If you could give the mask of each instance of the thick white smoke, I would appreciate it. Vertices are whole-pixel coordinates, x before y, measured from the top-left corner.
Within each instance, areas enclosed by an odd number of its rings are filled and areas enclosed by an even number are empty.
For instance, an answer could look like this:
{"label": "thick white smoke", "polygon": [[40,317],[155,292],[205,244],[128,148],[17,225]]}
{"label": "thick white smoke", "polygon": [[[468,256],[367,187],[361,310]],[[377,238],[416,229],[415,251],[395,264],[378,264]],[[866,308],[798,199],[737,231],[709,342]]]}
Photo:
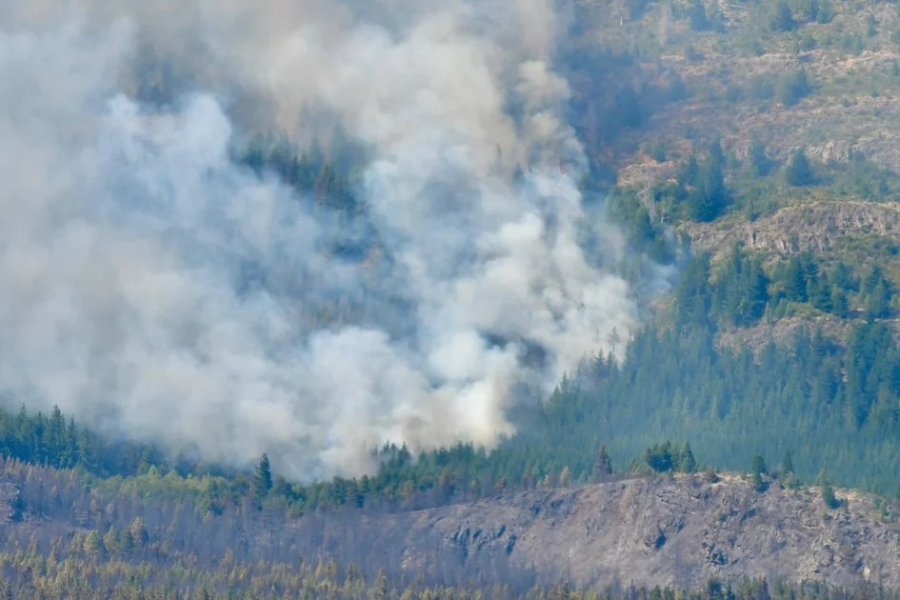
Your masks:
{"label": "thick white smoke", "polygon": [[[548,2],[389,1],[364,3],[330,2],[92,2],[63,10],[35,0],[13,0],[0,7],[0,348],[0,389],[7,398],[42,408],[54,404],[95,426],[216,460],[245,464],[267,450],[282,471],[300,478],[359,473],[369,467],[369,449],[390,441],[425,448],[466,439],[489,445],[512,430],[505,411],[523,390],[545,391],[587,354],[617,349],[635,326],[635,308],[625,281],[609,269],[622,258],[623,243],[614,230],[586,219],[575,180],[582,174],[582,150],[561,117],[569,90],[549,64],[556,17]],[[362,151],[361,190],[381,248],[391,259],[342,260],[328,246],[346,224],[315,211],[272,174],[258,175],[232,159],[234,149],[253,133],[286,131],[295,144],[351,144]],[[323,315],[349,299],[366,314],[330,319]],[[587,257],[581,246],[588,236],[602,257]]]}

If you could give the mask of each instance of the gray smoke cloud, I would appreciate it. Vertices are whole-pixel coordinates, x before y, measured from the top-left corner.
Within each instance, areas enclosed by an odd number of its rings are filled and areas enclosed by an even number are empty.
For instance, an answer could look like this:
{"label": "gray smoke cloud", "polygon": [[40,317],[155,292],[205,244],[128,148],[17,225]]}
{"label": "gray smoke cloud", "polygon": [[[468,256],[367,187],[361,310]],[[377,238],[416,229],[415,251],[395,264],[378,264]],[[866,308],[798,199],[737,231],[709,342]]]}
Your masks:
{"label": "gray smoke cloud", "polygon": [[[372,467],[369,449],[393,441],[420,449],[467,440],[489,446],[513,431],[505,413],[519,397],[545,393],[586,355],[619,350],[636,325],[636,308],[627,283],[614,269],[624,256],[624,240],[614,228],[586,214],[576,182],[585,169],[582,149],[562,117],[570,88],[551,66],[558,15],[549,1],[490,2],[385,0],[381,2],[89,1],[62,9],[54,1],[12,0],[0,6],[0,371],[0,389],[7,398],[43,409],[54,404],[96,427],[217,461],[246,465],[267,450],[281,471],[298,478],[359,474]],[[383,255],[355,261],[335,257],[329,245],[348,223],[314,210],[273,174],[258,174],[233,159],[235,149],[259,132],[285,132],[297,147],[353,145],[363,155],[360,191]],[[357,308],[340,318],[327,317],[347,305]]]}

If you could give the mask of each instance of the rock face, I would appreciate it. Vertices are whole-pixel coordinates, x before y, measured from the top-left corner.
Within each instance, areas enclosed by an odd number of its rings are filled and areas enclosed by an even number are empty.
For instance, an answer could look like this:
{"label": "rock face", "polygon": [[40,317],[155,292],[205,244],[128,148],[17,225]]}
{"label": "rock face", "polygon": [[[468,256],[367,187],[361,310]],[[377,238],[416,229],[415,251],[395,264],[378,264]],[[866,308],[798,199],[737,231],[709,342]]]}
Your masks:
{"label": "rock face", "polygon": [[862,154],[849,142],[845,140],[832,140],[823,144],[811,146],[807,151],[807,154],[814,159],[823,163],[846,163],[852,160],[864,158]]}
{"label": "rock face", "polygon": [[720,222],[709,224],[689,223],[683,224],[683,229],[691,238],[694,248],[722,253],[730,251],[735,243],[743,243],[748,249],[769,251],[784,255],[807,251],[815,253],[825,252],[849,237],[860,236],[878,237],[900,242],[900,204],[894,203],[877,204],[861,202],[845,201],[797,205],[784,208],[774,214],[754,222],[742,223],[736,226],[732,223]]}
{"label": "rock face", "polygon": [[895,516],[880,514],[872,498],[853,492],[842,494],[844,507],[828,511],[816,491],[811,489],[790,490],[773,481],[763,493],[735,475],[713,483],[693,474],[675,479],[636,479],[565,490],[522,493],[453,506],[379,518],[361,528],[403,547],[405,571],[414,572],[424,564],[447,561],[454,554],[473,576],[489,575],[501,563],[518,573],[533,571],[538,581],[553,582],[565,577],[580,586],[594,587],[613,584],[666,585],[697,589],[712,578],[728,581],[766,576],[790,581],[821,580],[847,588],[868,581],[900,590],[900,527]]}

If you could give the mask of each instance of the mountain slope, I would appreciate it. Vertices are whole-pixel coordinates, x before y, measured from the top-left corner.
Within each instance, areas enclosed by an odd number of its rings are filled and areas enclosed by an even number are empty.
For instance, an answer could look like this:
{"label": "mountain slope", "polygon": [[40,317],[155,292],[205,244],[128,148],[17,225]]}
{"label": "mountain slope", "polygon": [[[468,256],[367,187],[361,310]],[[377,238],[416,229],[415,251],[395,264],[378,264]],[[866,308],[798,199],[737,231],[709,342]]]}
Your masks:
{"label": "mountain slope", "polygon": [[[880,517],[871,497],[853,492],[847,494],[842,509],[827,511],[815,489],[790,490],[774,481],[763,494],[755,491],[751,484],[732,474],[713,484],[698,474],[671,479],[635,479],[566,490],[530,492],[385,518],[370,523],[371,531],[379,530],[396,541],[402,531],[406,560],[403,568],[418,573],[440,553],[455,553],[474,574],[497,562],[497,556],[508,555],[513,569],[535,570],[539,579],[548,583],[563,577],[582,587],[603,587],[617,583],[697,589],[713,578],[733,582],[745,577],[779,579],[791,582],[818,580],[837,586],[852,587],[868,580],[892,589],[900,588],[900,525]],[[438,537],[441,541],[436,548],[422,542]]]}
{"label": "mountain slope", "polygon": [[690,590],[704,589],[711,579],[735,585],[749,578],[795,585],[809,580],[858,592],[866,583],[900,593],[900,506],[862,493],[838,491],[841,507],[826,508],[819,490],[789,486],[770,478],[754,483],[735,475],[698,474],[627,479],[573,488],[529,490],[424,510],[390,512],[356,508],[308,513],[296,518],[277,503],[232,505],[217,513],[207,512],[195,490],[202,482],[169,474],[151,486],[111,480],[93,487],[77,473],[30,467],[7,461],[0,477],[0,565],[6,565],[6,582],[19,587],[44,575],[52,583],[57,570],[85,569],[97,575],[105,590],[127,581],[129,572],[142,571],[144,590],[165,586],[186,594],[202,585],[213,591],[271,597],[298,584],[295,567],[329,560],[371,577],[382,572],[396,582],[450,585],[504,586],[516,596],[535,585],[553,586],[564,582],[580,589],[665,587]]}

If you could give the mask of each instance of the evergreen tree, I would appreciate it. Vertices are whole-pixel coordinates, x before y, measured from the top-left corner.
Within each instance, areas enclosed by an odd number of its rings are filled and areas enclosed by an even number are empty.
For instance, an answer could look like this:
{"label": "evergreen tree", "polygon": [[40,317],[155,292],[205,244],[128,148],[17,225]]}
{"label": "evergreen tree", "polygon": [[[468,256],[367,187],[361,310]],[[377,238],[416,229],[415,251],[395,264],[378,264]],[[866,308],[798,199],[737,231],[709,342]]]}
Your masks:
{"label": "evergreen tree", "polygon": [[849,316],[849,306],[846,295],[841,288],[833,287],[831,291],[831,312],[838,317],[845,318]]}
{"label": "evergreen tree", "polygon": [[129,526],[128,532],[134,546],[139,548],[145,546],[149,540],[149,535],[145,525],[144,520],[140,517],[136,517]]}
{"label": "evergreen tree", "polygon": [[252,492],[254,500],[260,504],[268,495],[273,486],[273,479],[271,469],[270,461],[267,453],[263,453],[255,471],[252,486]]}
{"label": "evergreen tree", "polygon": [[696,461],[689,443],[686,442],[680,456],[679,470],[686,473],[692,473],[696,471]]}
{"label": "evergreen tree", "polygon": [[836,496],[827,475],[826,471],[823,469],[820,473],[817,482],[820,490],[820,494],[824,504],[831,509],[835,509],[840,507],[842,503]]}
{"label": "evergreen tree", "polygon": [[723,169],[724,157],[720,144],[717,142],[712,145],[706,158],[700,166],[697,174],[694,189],[688,194],[688,206],[690,217],[695,220],[703,222],[711,221],[718,217],[724,209],[728,201],[728,196],[724,181]]}
{"label": "evergreen tree", "polygon": [[786,74],[779,83],[777,91],[777,100],[786,106],[792,106],[796,104],[811,93],[812,89],[805,70],[799,69]]}
{"label": "evergreen tree", "polygon": [[803,150],[799,149],[794,152],[789,160],[784,172],[785,181],[790,185],[795,186],[807,186],[815,184],[815,176],[812,168]]}
{"label": "evergreen tree", "polygon": [[748,256],[739,245],[732,252],[719,275],[716,290],[717,307],[720,314],[733,323],[740,326],[750,325],[763,316],[768,300],[768,279],[758,258]]}
{"label": "evergreen tree", "polygon": [[751,170],[757,177],[763,177],[769,174],[772,169],[772,161],[767,155],[765,146],[760,140],[754,140],[751,145],[748,154],[748,158]]}
{"label": "evergreen tree", "polygon": [[890,304],[891,294],[890,285],[884,276],[881,268],[876,265],[872,268],[870,272],[863,282],[862,289],[865,295],[864,300],[865,315],[870,320],[887,317],[890,313]]}
{"label": "evergreen tree", "polygon": [[704,253],[697,256],[688,263],[675,290],[676,317],[679,324],[684,325],[709,323],[711,303],[708,291],[709,286],[710,268],[709,255]]}
{"label": "evergreen tree", "polygon": [[763,475],[767,473],[766,465],[764,459],[761,455],[756,455],[753,459],[751,472],[752,478],[752,482],[757,492],[764,492],[767,487],[763,479]]}
{"label": "evergreen tree", "polygon": [[105,549],[103,545],[103,541],[100,535],[96,530],[92,530],[85,538],[84,546],[84,550],[87,555],[94,560],[100,560],[105,555]]}
{"label": "evergreen tree", "polygon": [[670,472],[676,469],[678,465],[678,459],[670,441],[660,444],[655,444],[644,451],[643,458],[644,462],[654,471],[661,473]]}

